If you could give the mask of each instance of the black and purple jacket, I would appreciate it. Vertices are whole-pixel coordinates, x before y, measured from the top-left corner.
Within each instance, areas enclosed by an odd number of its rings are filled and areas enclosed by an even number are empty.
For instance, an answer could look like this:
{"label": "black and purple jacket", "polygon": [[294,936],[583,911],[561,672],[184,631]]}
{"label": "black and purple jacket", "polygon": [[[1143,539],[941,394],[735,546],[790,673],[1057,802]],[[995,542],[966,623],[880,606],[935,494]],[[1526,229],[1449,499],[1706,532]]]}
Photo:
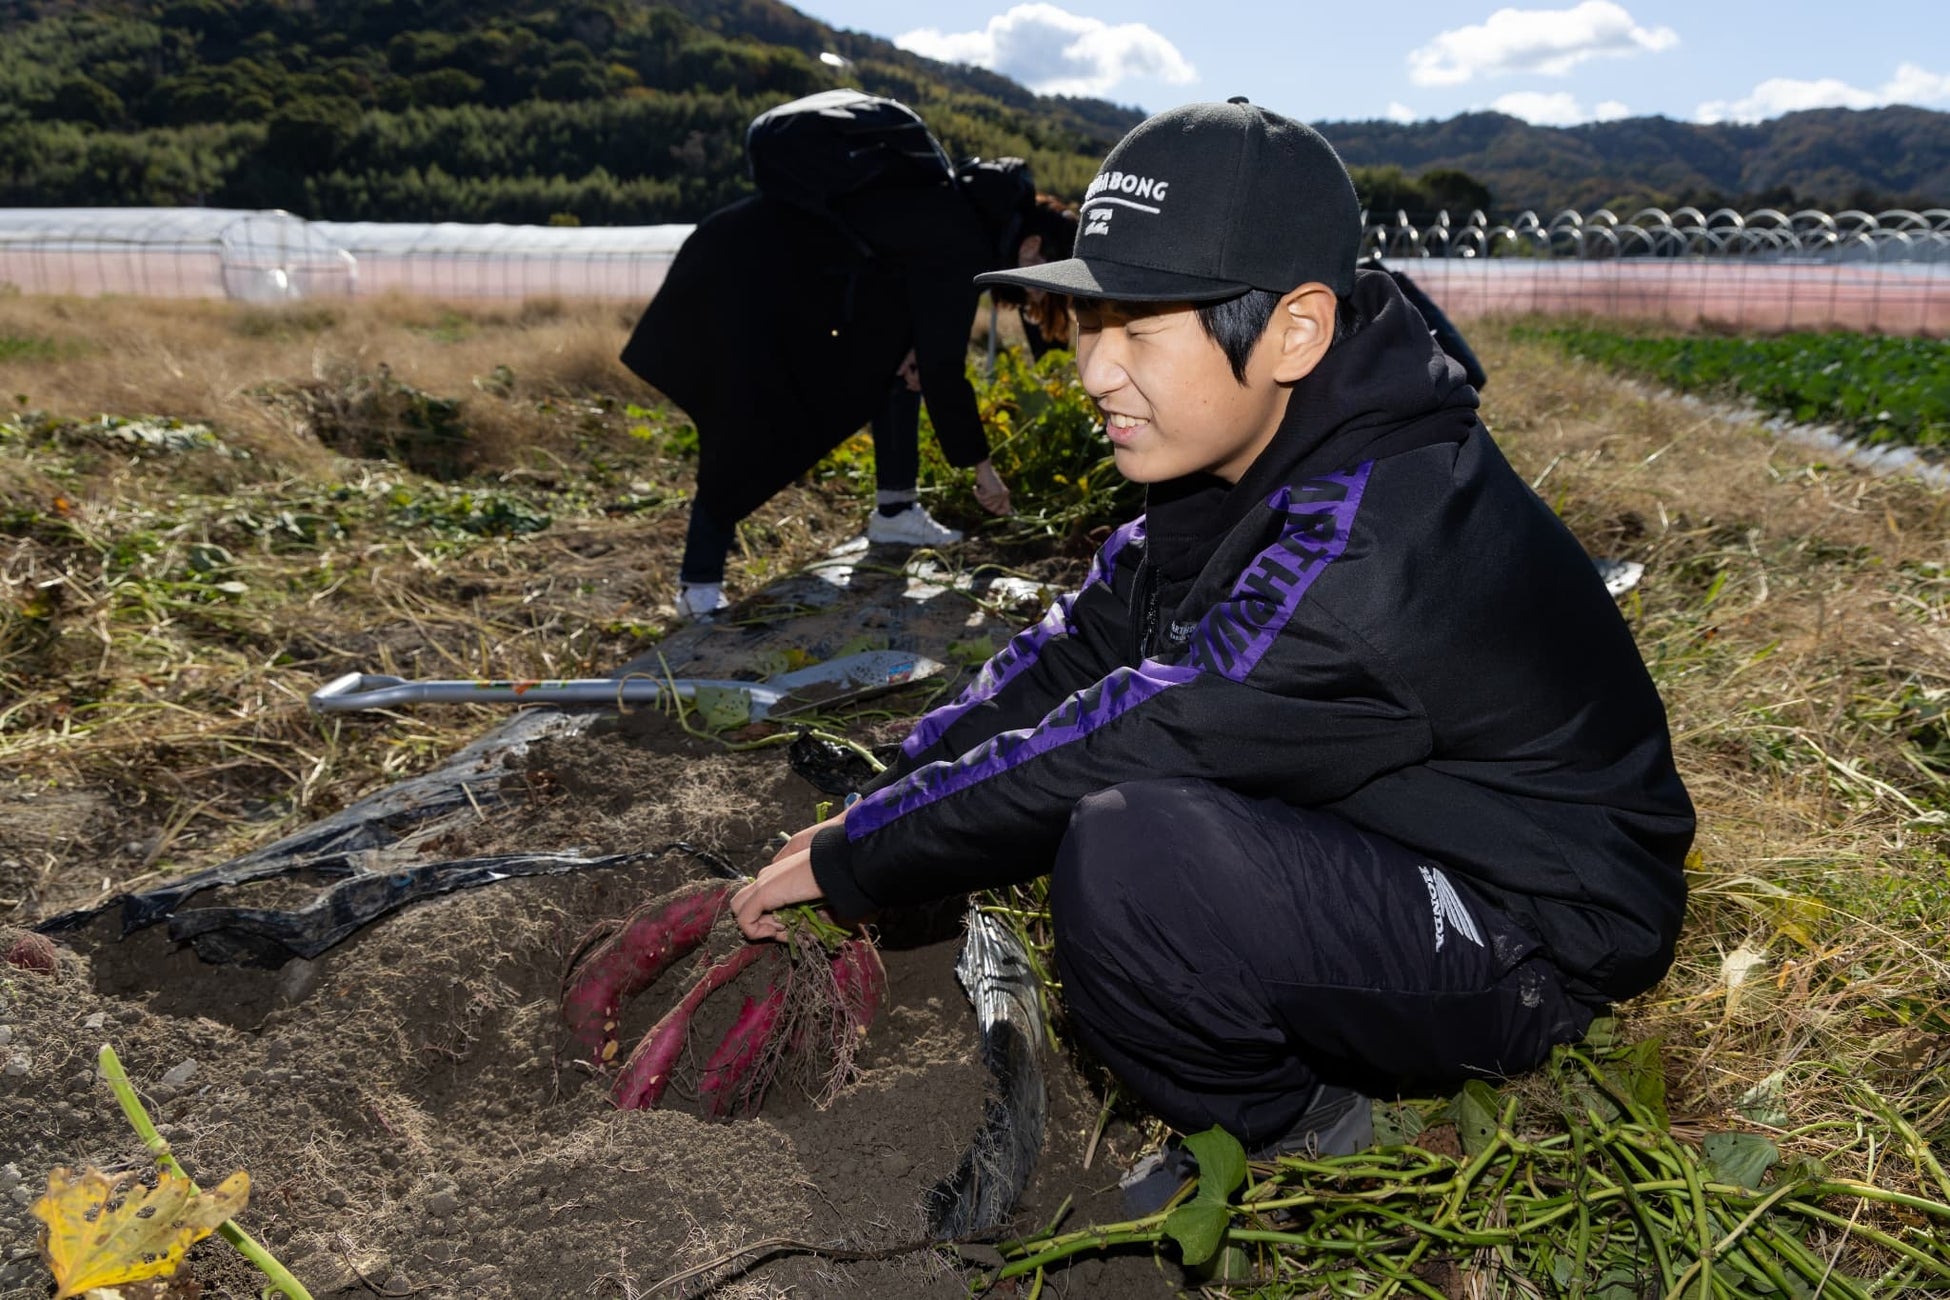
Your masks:
{"label": "black and purple jacket", "polygon": [[1579,992],[1595,1001],[1629,997],[1655,984],[1669,965],[1686,898],[1682,864],[1694,831],[1693,809],[1673,763],[1664,710],[1622,618],[1577,540],[1508,465],[1475,414],[1476,396],[1387,275],[1363,271],[1353,294],[1357,326],[1294,391],[1281,431],[1236,486],[1203,475],[1153,486],[1145,514],[1106,541],[1083,586],[997,654],[960,698],[922,719],[877,787],[813,842],[812,869],[829,902],[844,916],[1029,880],[1048,870],[1074,805],[1085,795],[1138,777],[1191,776],[1332,813],[1453,868],[1536,934]]}

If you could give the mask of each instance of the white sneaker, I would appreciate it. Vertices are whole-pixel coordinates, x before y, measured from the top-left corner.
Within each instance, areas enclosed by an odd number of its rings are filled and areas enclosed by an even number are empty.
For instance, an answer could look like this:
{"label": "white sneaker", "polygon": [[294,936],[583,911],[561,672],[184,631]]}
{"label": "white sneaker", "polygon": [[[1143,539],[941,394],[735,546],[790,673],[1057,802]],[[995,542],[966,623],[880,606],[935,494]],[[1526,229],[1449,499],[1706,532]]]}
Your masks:
{"label": "white sneaker", "polygon": [[718,613],[731,604],[723,593],[721,583],[680,583],[675,605],[677,616],[680,621],[706,623],[714,621]]}
{"label": "white sneaker", "polygon": [[876,508],[870,516],[867,533],[869,543],[913,546],[940,546],[961,542],[963,533],[936,522],[918,502],[892,516],[885,516]]}

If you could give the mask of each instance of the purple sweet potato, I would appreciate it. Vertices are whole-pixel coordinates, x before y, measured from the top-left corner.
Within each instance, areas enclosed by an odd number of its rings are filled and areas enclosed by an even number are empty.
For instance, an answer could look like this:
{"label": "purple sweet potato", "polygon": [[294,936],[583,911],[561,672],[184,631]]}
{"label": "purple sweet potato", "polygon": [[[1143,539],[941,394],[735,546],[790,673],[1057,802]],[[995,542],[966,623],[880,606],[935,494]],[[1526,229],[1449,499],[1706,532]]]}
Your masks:
{"label": "purple sweet potato", "polygon": [[736,1020],[704,1067],[698,1091],[707,1116],[722,1119],[741,1103],[756,1104],[770,1082],[767,1063],[778,1059],[773,1040],[786,1005],[787,987],[783,982],[774,984],[762,998],[746,997]]}
{"label": "purple sweet potato", "polygon": [[832,971],[852,1037],[856,1040],[864,1036],[886,993],[885,969],[877,949],[869,939],[857,937],[845,942],[832,960]]}
{"label": "purple sweet potato", "polygon": [[577,955],[563,981],[562,1011],[576,1041],[600,1064],[610,1061],[617,1052],[616,1027],[621,1002],[648,987],[676,960],[697,948],[710,933],[714,923],[728,905],[731,883],[708,882],[689,886],[639,907],[605,938]]}
{"label": "purple sweet potato", "polygon": [[640,1041],[623,1066],[610,1095],[622,1109],[646,1109],[658,1105],[686,1045],[691,1025],[707,997],[739,976],[769,950],[769,945],[746,944],[712,965]]}

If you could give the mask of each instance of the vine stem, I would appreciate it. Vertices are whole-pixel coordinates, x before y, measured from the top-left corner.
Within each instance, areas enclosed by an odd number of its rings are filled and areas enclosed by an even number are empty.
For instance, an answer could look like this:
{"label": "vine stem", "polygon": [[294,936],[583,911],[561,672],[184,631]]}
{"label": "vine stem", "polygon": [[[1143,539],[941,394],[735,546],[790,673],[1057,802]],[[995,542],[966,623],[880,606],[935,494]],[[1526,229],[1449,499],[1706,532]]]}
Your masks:
{"label": "vine stem", "polygon": [[[104,1043],[99,1054],[99,1067],[133,1129],[159,1166],[189,1181],[193,1191],[201,1191],[173,1155],[168,1141],[161,1136],[139,1099],[132,1084],[112,1047]],[[309,1292],[267,1248],[253,1238],[232,1220],[226,1219],[217,1229],[218,1234],[228,1241],[274,1285],[292,1300],[313,1300]]]}

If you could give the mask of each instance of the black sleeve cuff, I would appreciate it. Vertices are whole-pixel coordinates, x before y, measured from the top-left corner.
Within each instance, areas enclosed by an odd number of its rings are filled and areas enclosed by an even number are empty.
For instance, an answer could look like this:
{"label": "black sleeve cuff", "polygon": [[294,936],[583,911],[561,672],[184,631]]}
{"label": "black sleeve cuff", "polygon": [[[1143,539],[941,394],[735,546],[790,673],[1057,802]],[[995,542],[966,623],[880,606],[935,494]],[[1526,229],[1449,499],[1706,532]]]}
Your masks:
{"label": "black sleeve cuff", "polygon": [[858,887],[851,872],[851,847],[843,823],[820,830],[813,839],[810,852],[811,869],[830,910],[841,920],[860,920],[879,910],[879,906]]}

